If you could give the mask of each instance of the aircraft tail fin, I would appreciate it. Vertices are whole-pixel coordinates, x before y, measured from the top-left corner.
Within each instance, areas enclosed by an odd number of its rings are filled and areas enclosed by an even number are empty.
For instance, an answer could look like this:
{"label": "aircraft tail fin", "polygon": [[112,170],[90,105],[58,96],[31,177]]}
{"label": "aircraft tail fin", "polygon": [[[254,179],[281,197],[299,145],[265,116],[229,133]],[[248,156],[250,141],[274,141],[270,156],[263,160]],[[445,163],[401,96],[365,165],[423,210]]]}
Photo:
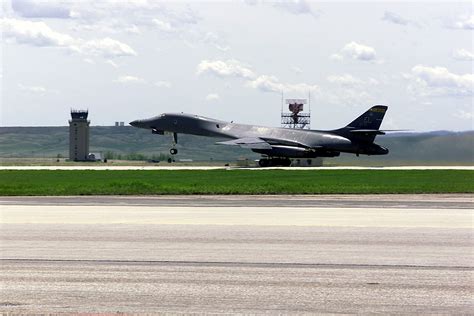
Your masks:
{"label": "aircraft tail fin", "polygon": [[382,135],[385,133],[379,130],[383,119],[388,107],[383,105],[377,105],[372,107],[349,124],[345,127],[335,131],[339,135],[346,137],[350,139],[368,143],[372,143],[377,135]]}
{"label": "aircraft tail fin", "polygon": [[363,114],[350,123],[345,127],[357,130],[378,130],[381,124],[388,107],[383,105],[376,105],[371,108]]}

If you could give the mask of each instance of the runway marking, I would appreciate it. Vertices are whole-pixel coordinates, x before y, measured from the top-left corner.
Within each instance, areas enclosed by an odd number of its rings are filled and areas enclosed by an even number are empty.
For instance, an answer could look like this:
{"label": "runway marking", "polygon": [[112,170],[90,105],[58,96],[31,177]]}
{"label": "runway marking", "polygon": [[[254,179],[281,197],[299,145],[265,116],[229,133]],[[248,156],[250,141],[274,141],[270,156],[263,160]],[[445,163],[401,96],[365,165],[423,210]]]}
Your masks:
{"label": "runway marking", "polygon": [[378,207],[422,209],[474,209],[474,200],[472,194],[388,194],[346,195],[339,195],[191,195],[168,195],[158,196],[154,195],[138,196],[119,196],[113,195],[99,196],[16,196],[0,197],[0,205],[59,205],[86,206],[105,205],[112,206],[117,205],[163,207],[181,206],[240,207],[276,207],[280,208],[293,207],[308,207],[339,208],[344,207],[359,208]]}
{"label": "runway marking", "polygon": [[270,262],[237,262],[215,261],[179,261],[157,260],[99,260],[77,259],[33,259],[11,258],[1,258],[0,262],[21,263],[54,263],[58,264],[67,263],[90,264],[143,265],[170,266],[187,266],[218,267],[245,267],[278,268],[316,268],[351,269],[412,269],[435,270],[461,270],[474,271],[474,267],[470,266],[446,266],[424,265],[399,265],[377,264],[360,264],[316,263]]}
{"label": "runway marking", "polygon": [[447,210],[439,209],[359,208],[307,207],[213,207],[203,206],[193,207],[159,206],[155,207],[125,206],[70,206],[53,206],[45,205],[41,206],[27,205],[2,205],[0,212],[0,223],[5,224],[112,224],[197,225],[283,226],[374,227],[428,227],[451,228],[473,228],[473,209],[451,209]]}

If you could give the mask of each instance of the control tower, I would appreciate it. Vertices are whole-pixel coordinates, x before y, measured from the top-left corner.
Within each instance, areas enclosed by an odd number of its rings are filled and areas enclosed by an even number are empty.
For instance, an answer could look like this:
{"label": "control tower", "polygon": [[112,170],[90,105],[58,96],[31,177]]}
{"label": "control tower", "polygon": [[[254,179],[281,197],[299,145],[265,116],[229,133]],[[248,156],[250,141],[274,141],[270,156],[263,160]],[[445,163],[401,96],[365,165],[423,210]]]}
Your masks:
{"label": "control tower", "polygon": [[90,121],[87,120],[88,116],[88,110],[71,110],[71,120],[69,120],[69,159],[73,161],[87,161],[89,153],[89,129]]}

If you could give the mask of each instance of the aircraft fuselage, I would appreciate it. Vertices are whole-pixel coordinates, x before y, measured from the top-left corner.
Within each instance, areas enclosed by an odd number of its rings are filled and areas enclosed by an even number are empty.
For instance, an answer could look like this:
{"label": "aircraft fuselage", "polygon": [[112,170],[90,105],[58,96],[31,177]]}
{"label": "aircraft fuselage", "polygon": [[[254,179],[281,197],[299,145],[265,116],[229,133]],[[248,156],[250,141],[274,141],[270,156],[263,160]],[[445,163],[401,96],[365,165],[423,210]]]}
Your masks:
{"label": "aircraft fuselage", "polygon": [[343,136],[334,131],[305,130],[282,128],[269,127],[232,123],[190,114],[176,113],[166,113],[149,119],[132,121],[130,125],[151,130],[155,133],[161,134],[165,132],[231,139],[258,138],[270,144],[272,148],[250,148],[255,152],[272,157],[305,158],[324,157],[331,157],[338,156],[340,152],[373,155],[382,155],[388,153],[387,149],[371,142],[355,141]]}

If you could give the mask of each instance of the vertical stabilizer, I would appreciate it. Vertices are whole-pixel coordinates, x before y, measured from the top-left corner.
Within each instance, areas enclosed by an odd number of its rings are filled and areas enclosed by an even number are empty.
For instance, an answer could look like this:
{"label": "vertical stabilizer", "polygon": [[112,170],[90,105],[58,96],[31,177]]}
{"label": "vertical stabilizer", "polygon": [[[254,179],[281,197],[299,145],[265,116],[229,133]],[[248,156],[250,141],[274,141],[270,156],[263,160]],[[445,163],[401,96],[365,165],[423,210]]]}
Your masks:
{"label": "vertical stabilizer", "polygon": [[338,135],[348,138],[352,141],[367,143],[372,143],[375,139],[376,135],[380,134],[384,134],[384,132],[379,130],[383,119],[388,107],[383,105],[376,105],[368,110],[345,127],[334,131],[332,131]]}
{"label": "vertical stabilizer", "polygon": [[388,107],[383,105],[376,105],[371,108],[363,114],[349,124],[346,128],[354,129],[373,130],[377,130],[379,129],[383,119]]}

